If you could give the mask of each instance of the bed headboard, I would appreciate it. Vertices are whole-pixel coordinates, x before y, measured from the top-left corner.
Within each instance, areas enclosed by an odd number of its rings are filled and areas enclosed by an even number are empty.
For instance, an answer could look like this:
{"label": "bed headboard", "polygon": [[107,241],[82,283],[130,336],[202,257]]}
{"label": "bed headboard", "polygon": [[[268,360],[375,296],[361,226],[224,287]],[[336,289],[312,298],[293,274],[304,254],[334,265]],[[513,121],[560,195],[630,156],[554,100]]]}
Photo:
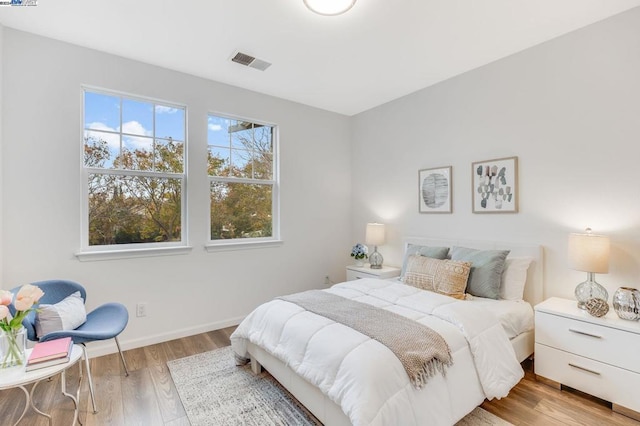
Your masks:
{"label": "bed headboard", "polygon": [[403,250],[403,254],[405,252],[408,244],[446,247],[459,246],[483,250],[510,250],[509,257],[515,257],[528,256],[534,259],[528,270],[527,281],[524,292],[524,299],[533,306],[543,301],[543,250],[542,246],[517,243],[485,241],[479,241],[459,239],[439,239],[419,237],[409,237],[404,239]]}

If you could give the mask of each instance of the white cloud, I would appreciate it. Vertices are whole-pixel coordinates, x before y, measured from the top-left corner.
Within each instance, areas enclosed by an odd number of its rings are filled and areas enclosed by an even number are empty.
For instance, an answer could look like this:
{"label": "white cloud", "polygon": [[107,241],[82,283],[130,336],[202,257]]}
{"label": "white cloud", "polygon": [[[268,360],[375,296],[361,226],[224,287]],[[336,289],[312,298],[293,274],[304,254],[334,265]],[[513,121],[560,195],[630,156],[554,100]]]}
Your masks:
{"label": "white cloud", "polygon": [[[152,145],[152,139],[148,138],[132,136],[123,136],[123,144],[126,148],[133,149],[150,150]],[[130,121],[122,124],[122,132],[125,133],[139,135],[152,136],[152,131],[145,129],[143,125],[136,121]]]}
{"label": "white cloud", "polygon": [[110,131],[117,131],[116,129],[112,128],[101,122],[91,122],[93,123],[89,123],[87,127],[91,129],[97,130]]}
{"label": "white cloud", "polygon": [[93,122],[86,126],[93,130],[97,130],[101,132],[85,131],[85,136],[97,139],[106,141],[109,147],[109,148],[119,150],[120,142],[119,134],[109,133],[104,132],[117,132],[118,130],[110,127],[103,123],[99,122]]}
{"label": "white cloud", "polygon": [[222,126],[218,124],[209,123],[208,126],[209,130],[214,131],[218,131],[222,130]]}
{"label": "white cloud", "polygon": [[144,128],[144,126],[137,121],[130,121],[123,124],[122,128],[122,132],[130,134],[150,136],[153,135],[151,131]]}
{"label": "white cloud", "polygon": [[169,114],[173,114],[179,111],[177,110],[179,109],[170,107],[160,105],[156,105],[155,110],[157,113],[161,114],[165,113]]}
{"label": "white cloud", "polygon": [[[119,128],[112,128],[101,122],[93,122],[86,126],[92,130],[85,131],[85,136],[106,141],[110,149],[119,152],[120,146]],[[152,139],[143,137],[131,136],[123,136],[123,141],[129,149],[140,149],[149,150],[152,143]],[[123,133],[138,135],[151,136],[152,132],[146,129],[138,121],[132,121],[124,123],[122,127]],[[114,133],[106,133],[108,132],[116,132]]]}

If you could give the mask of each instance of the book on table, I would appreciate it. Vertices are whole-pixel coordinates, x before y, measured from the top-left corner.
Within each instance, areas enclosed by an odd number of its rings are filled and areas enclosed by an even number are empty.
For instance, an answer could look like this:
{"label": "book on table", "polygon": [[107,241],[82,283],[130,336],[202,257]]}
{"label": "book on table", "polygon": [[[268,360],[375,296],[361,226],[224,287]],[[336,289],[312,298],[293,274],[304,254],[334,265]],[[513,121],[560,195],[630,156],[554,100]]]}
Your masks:
{"label": "book on table", "polygon": [[69,360],[73,345],[72,337],[67,337],[43,342],[36,343],[30,355],[26,365],[26,371],[34,370],[68,362]]}

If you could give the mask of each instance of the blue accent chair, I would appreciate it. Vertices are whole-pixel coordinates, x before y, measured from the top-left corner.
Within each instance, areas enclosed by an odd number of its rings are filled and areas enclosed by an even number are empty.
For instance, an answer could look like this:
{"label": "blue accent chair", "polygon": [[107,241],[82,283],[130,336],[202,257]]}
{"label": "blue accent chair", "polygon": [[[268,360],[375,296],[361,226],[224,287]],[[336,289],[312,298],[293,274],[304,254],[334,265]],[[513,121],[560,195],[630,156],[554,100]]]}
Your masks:
{"label": "blue accent chair", "polygon": [[[97,413],[97,409],[86,344],[92,341],[114,339],[125,371],[125,376],[130,375],[117,337],[125,328],[128,322],[129,315],[125,306],[119,303],[106,303],[87,313],[86,322],[74,330],[62,330],[49,333],[39,338],[36,336],[35,321],[36,317],[35,312],[31,312],[23,321],[23,325],[26,329],[28,340],[41,342],[66,337],[71,337],[74,343],[81,345],[86,367],[94,413]],[[45,295],[40,299],[40,304],[56,304],[75,292],[79,291],[84,302],[86,302],[86,290],[78,283],[66,280],[48,280],[31,283],[41,288]],[[18,292],[19,287],[12,290],[14,294]],[[12,311],[13,304],[9,307]]]}

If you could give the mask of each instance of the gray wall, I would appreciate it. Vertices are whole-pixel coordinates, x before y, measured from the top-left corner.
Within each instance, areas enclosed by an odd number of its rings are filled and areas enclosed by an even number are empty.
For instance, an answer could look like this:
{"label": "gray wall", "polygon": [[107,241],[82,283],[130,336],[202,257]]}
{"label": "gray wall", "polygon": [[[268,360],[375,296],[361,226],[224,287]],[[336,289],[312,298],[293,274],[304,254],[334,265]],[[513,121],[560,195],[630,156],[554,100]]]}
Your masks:
{"label": "gray wall", "polygon": [[[51,278],[66,278],[79,281],[87,287],[89,309],[108,301],[120,301],[127,306],[132,316],[123,337],[124,347],[138,346],[236,323],[258,304],[279,295],[322,286],[326,275],[337,281],[344,278],[350,244],[350,138],[348,118],[340,115],[41,37],[4,28],[4,137],[2,167],[4,186],[3,230],[4,266],[1,283],[6,289],[22,283]],[[188,190],[189,241],[194,250],[185,255],[87,262],[79,262],[73,254],[80,249],[81,161],[81,84],[186,104],[188,108],[188,160],[191,167]],[[284,243],[281,247],[207,253],[204,249],[208,232],[209,186],[206,174],[207,112],[219,112],[278,124],[280,128],[281,178],[281,227]],[[148,317],[139,319],[134,316],[136,302],[148,302]],[[91,345],[95,353],[101,353],[101,346]]]}
{"label": "gray wall", "polygon": [[[640,187],[638,183],[638,159],[640,155],[640,9],[635,9],[399,99],[354,117],[352,168],[354,201],[352,222],[355,240],[363,240],[366,221],[377,220],[389,224],[389,243],[380,249],[389,264],[400,264],[402,237],[407,236],[445,237],[534,243],[545,246],[545,296],[556,295],[570,297],[576,284],[585,279],[585,273],[567,269],[567,235],[589,227],[612,238],[610,274],[596,276],[611,292],[621,285],[640,286]],[[476,161],[518,155],[520,167],[520,214],[471,214],[471,163]],[[418,214],[417,174],[419,169],[453,165],[453,214]]]}

